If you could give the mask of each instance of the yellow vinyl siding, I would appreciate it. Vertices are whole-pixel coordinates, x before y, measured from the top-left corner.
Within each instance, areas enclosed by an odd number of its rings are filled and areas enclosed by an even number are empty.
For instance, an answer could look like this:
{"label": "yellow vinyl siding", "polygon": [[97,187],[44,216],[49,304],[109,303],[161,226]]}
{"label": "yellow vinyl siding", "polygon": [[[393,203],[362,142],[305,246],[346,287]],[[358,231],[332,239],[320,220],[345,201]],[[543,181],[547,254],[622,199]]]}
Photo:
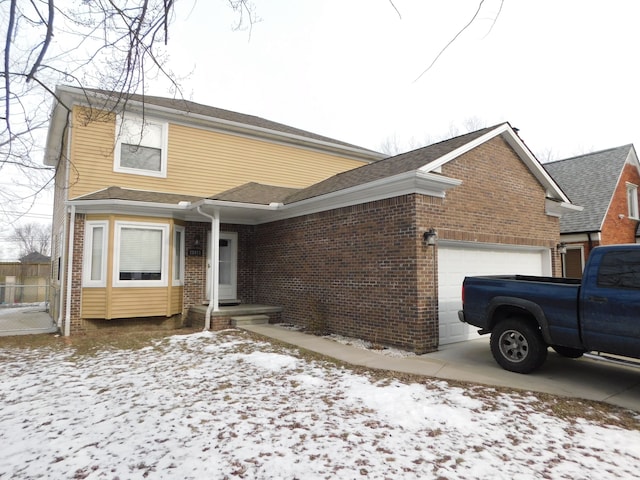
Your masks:
{"label": "yellow vinyl siding", "polygon": [[126,173],[114,172],[115,118],[112,114],[109,121],[83,122],[82,110],[76,109],[72,138],[71,156],[74,168],[71,173],[69,198],[73,198],[103,189],[109,186],[174,193],[185,193],[198,196],[208,196],[251,181],[274,185],[300,188],[316,183],[337,173],[363,165],[364,162],[303,148],[175,124],[169,124],[167,179]]}
{"label": "yellow vinyl siding", "polygon": [[170,306],[169,315],[176,314],[182,312],[183,300],[183,286],[175,286],[171,288],[170,299]]}
{"label": "yellow vinyl siding", "polygon": [[[107,319],[161,316],[169,316],[182,312],[183,298],[183,286],[172,286],[173,227],[174,223],[173,219],[162,219],[155,217],[147,217],[127,215],[115,215],[94,214],[86,216],[86,221],[109,220],[108,249],[106,271],[106,288],[85,287],[82,291],[82,317]],[[169,257],[166,287],[113,287],[113,279],[115,225],[116,221],[124,221],[146,223],[165,223],[170,225],[168,251]],[[181,226],[184,222],[175,222]]]}
{"label": "yellow vinyl siding", "polygon": [[167,316],[167,287],[124,287],[122,288],[113,288],[111,295],[111,318],[147,317],[154,316]]}
{"label": "yellow vinyl siding", "polygon": [[107,288],[84,288],[82,294],[82,318],[93,318],[102,319],[107,318]]}

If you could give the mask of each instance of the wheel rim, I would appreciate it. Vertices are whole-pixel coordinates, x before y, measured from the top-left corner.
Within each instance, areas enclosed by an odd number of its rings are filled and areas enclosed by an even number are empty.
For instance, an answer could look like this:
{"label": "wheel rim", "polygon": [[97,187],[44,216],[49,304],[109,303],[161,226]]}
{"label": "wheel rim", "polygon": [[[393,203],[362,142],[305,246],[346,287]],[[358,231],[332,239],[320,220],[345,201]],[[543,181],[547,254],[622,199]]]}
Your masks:
{"label": "wheel rim", "polygon": [[502,333],[499,339],[499,348],[502,355],[511,362],[517,363],[523,361],[527,356],[529,352],[529,346],[527,341],[523,334],[516,330],[507,330]]}

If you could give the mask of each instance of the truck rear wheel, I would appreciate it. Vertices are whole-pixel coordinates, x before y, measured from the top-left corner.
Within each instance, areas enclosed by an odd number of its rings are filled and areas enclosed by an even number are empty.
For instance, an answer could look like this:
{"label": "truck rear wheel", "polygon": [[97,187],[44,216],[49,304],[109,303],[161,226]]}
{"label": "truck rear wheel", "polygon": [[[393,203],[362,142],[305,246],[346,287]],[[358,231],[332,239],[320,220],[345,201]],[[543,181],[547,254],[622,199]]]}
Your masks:
{"label": "truck rear wheel", "polygon": [[502,321],[495,326],[491,334],[490,344],[492,354],[497,363],[504,369],[518,373],[529,373],[540,367],[547,358],[547,347],[539,330],[526,320],[518,318],[511,318]]}

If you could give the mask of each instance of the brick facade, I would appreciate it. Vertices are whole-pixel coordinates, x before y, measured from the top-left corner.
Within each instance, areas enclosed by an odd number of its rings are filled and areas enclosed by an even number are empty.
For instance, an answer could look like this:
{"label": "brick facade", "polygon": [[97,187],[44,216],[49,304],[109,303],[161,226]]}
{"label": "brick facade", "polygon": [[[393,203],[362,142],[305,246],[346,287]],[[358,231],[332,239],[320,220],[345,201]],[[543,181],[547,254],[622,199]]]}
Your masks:
{"label": "brick facade", "polygon": [[[499,136],[444,166],[443,174],[462,180],[463,184],[449,192],[445,199],[412,194],[257,226],[256,297],[258,302],[284,306],[283,319],[319,331],[332,332],[405,348],[422,354],[438,347],[437,290],[437,249],[425,245],[421,235],[431,227],[437,228],[440,239],[554,248],[559,239],[559,220],[545,214],[545,190],[508,145]],[[552,268],[556,275],[560,274],[560,259],[554,254]]]}
{"label": "brick facade", "polygon": [[635,236],[638,223],[638,220],[629,218],[629,214],[627,200],[627,182],[640,187],[640,175],[636,166],[627,163],[624,167],[614,193],[604,221],[601,237],[603,245],[630,243],[635,243]]}
{"label": "brick facade", "polygon": [[[255,226],[222,224],[221,231],[238,233],[238,297],[244,304],[257,303],[283,307],[280,320],[306,326],[316,332],[337,333],[404,348],[422,354],[438,348],[438,283],[437,246],[427,246],[423,239],[424,232],[433,227],[441,240],[554,248],[559,240],[559,221],[545,213],[545,190],[506,142],[498,136],[443,166],[443,175],[461,180],[462,184],[448,192],[446,198],[409,194]],[[187,222],[184,243],[188,253],[199,237],[202,256],[186,256],[182,316],[162,318],[110,320],[108,326],[138,328],[179,326],[191,307],[205,303],[207,262],[206,241],[210,222]],[[80,306],[84,215],[76,215],[71,321],[73,334],[103,328],[103,324],[81,320]],[[221,317],[211,321],[214,328],[226,328],[229,319]],[[553,272],[560,275],[558,256],[553,255]]]}

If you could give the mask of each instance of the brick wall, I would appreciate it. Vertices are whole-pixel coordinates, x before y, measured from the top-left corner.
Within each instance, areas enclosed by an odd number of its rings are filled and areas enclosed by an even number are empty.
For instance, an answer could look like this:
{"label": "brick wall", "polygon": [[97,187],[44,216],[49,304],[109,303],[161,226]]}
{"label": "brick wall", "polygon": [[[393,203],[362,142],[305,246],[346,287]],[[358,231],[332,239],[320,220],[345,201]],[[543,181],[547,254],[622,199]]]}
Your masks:
{"label": "brick wall", "polygon": [[417,248],[419,236],[415,222],[415,195],[407,195],[399,197],[315,214],[258,226],[256,233],[260,252],[256,261],[256,298],[258,302],[284,307],[283,321],[304,325],[315,331],[330,332],[367,339],[385,344],[407,347],[422,352],[436,347],[425,345],[423,331],[433,331],[435,319],[424,315],[425,309],[418,295],[418,271]]}
{"label": "brick wall", "polygon": [[71,288],[70,323],[70,334],[73,335],[85,332],[81,315],[82,285],[83,255],[84,250],[85,214],[75,214],[73,256],[71,284],[67,278],[67,288]]}
{"label": "brick wall", "polygon": [[635,243],[635,235],[638,221],[628,218],[627,190],[626,185],[627,182],[640,186],[640,176],[636,167],[630,164],[626,164],[617,185],[603,224],[602,233],[602,245],[629,243]]}
{"label": "brick wall", "polygon": [[[423,243],[422,234],[431,227],[436,228],[441,239],[554,248],[559,240],[559,220],[545,214],[545,191],[509,146],[499,137],[443,166],[443,174],[463,181],[462,185],[450,191],[444,199],[415,195],[408,195],[257,226],[256,301],[285,307],[282,320],[306,326],[313,330],[346,335],[410,349],[418,353],[435,350],[438,344],[437,281],[433,274],[437,259],[436,251]],[[553,257],[553,271],[557,276],[562,272],[559,258],[556,253]]]}
{"label": "brick wall", "polygon": [[[200,305],[205,301],[206,275],[206,248],[207,232],[210,228],[210,224],[202,222],[188,222],[185,228],[185,246],[187,250],[185,258],[185,272],[183,296],[183,314],[185,317],[190,307],[194,305]],[[199,239],[202,256],[192,256],[188,255],[188,251],[195,245],[196,238]]]}

